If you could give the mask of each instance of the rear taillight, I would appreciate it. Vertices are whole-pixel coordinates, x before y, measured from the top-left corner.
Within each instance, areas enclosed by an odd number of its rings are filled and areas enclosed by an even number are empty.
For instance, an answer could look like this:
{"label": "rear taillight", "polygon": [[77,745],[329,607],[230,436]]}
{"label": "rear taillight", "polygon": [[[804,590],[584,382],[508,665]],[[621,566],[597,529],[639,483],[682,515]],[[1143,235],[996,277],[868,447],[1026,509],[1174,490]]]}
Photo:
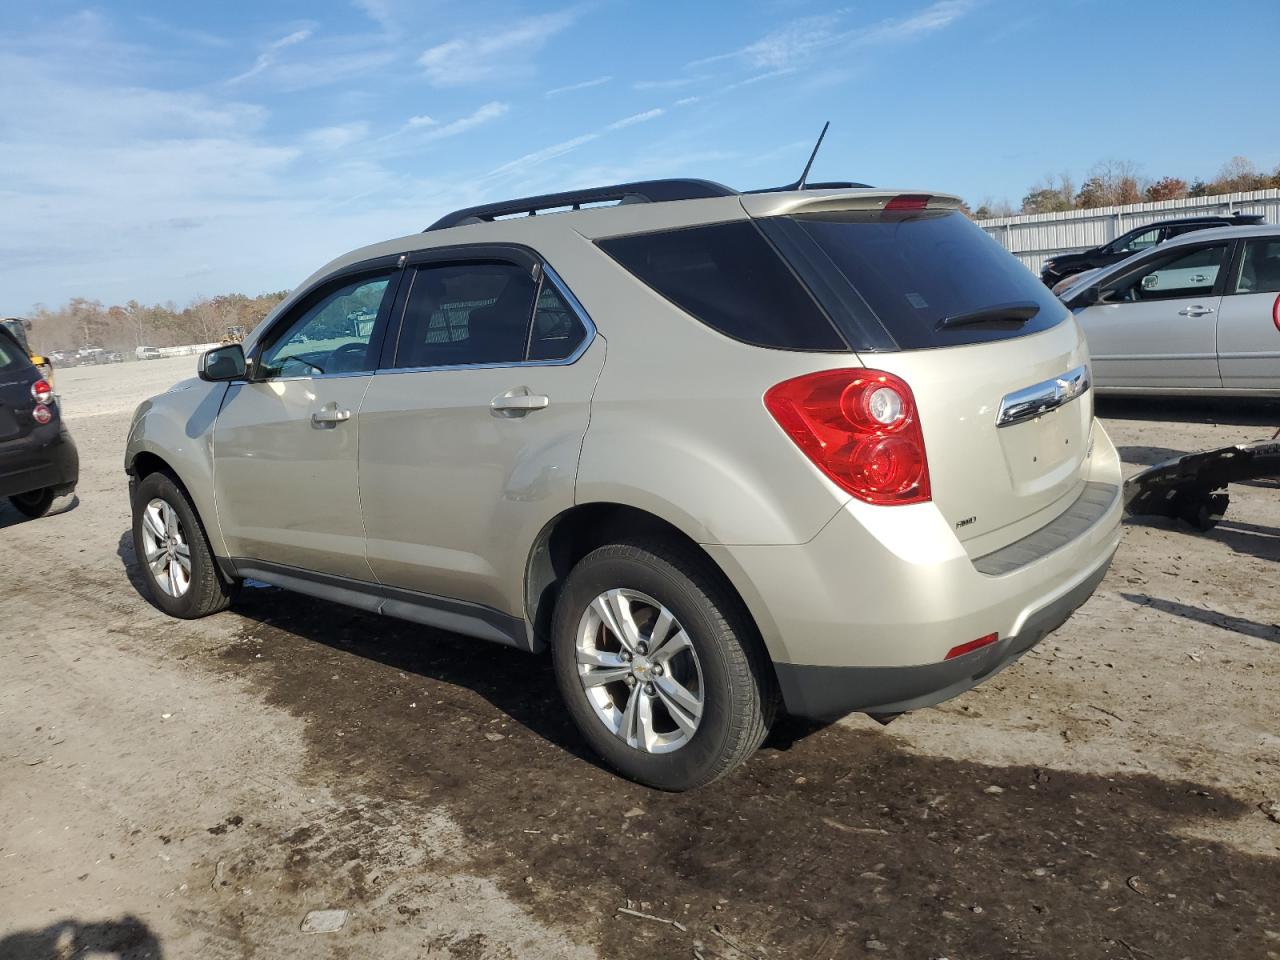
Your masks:
{"label": "rear taillight", "polygon": [[51,402],[54,396],[52,387],[45,379],[40,379],[32,384],[31,391],[32,396],[38,404],[47,404]]}
{"label": "rear taillight", "polygon": [[51,422],[53,418],[53,413],[49,406],[42,404],[36,404],[33,409],[32,416],[36,423],[41,425],[45,425]]}
{"label": "rear taillight", "polygon": [[774,385],[764,396],[765,406],[796,445],[838,486],[861,500],[872,504],[895,505],[925,502],[931,498],[926,452],[913,395],[905,382],[891,374],[875,370],[852,368],[810,374]]}

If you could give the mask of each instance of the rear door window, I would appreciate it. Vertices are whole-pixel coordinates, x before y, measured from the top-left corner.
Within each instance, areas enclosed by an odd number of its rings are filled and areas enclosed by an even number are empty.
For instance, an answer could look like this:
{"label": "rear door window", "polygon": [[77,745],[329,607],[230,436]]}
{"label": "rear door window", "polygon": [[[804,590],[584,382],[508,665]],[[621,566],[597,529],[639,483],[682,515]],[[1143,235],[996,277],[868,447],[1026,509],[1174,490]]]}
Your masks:
{"label": "rear door window", "polygon": [[1063,304],[1019,261],[958,211],[925,210],[896,212],[838,212],[763,219],[760,226],[805,278],[855,350],[932,348],[1007,339],[1046,330],[1069,316]]}
{"label": "rear door window", "polygon": [[394,366],[403,369],[521,362],[525,358],[537,284],[526,269],[507,263],[463,263],[421,266],[415,269],[404,313]]}
{"label": "rear door window", "polygon": [[812,351],[847,351],[849,346],[803,285],[751,220],[598,240],[600,248],[650,288],[704,324],[736,340],[763,347]]}
{"label": "rear door window", "polygon": [[1243,294],[1280,292],[1280,237],[1264,237],[1246,241],[1239,275],[1234,292]]}

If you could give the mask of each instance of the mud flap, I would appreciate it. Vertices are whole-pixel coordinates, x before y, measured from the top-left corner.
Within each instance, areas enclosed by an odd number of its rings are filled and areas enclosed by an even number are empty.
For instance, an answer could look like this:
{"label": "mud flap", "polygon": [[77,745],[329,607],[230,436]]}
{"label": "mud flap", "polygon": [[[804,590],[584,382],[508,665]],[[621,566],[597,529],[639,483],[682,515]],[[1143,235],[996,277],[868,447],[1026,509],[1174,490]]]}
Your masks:
{"label": "mud flap", "polygon": [[1134,516],[1163,516],[1183,520],[1203,531],[1209,530],[1221,520],[1229,504],[1228,484],[1261,478],[1280,478],[1280,441],[1270,440],[1235,445],[1178,457],[1152,466],[1125,481],[1125,501],[1127,514]]}

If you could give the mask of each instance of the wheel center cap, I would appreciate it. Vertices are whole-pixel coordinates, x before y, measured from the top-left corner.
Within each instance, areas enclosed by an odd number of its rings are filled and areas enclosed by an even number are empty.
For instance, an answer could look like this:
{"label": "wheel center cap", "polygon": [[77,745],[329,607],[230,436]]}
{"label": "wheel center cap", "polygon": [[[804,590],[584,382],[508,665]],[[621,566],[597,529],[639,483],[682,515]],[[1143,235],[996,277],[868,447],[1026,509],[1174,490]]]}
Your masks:
{"label": "wheel center cap", "polygon": [[652,665],[646,657],[637,654],[633,658],[631,665],[632,672],[634,676],[641,680],[649,680],[652,674]]}

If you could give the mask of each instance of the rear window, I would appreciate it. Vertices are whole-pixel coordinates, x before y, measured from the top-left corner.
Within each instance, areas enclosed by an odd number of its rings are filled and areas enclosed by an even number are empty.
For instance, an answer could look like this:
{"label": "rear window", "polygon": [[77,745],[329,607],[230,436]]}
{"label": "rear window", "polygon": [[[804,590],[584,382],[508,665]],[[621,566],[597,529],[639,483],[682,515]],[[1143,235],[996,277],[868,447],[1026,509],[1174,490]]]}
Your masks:
{"label": "rear window", "polygon": [[[1069,315],[1059,300],[1021,263],[958,211],[905,211],[901,213],[843,212],[760,219],[761,228],[795,266],[856,350],[917,349],[993,341],[1035,333],[1056,325]],[[996,306],[1017,304],[1024,317],[1033,305],[1035,313],[1023,323],[1001,318],[994,312],[989,320],[948,326],[943,321],[978,314]]]}
{"label": "rear window", "polygon": [[750,220],[600,240],[599,247],[649,287],[707,325],[736,340],[763,347],[813,351],[846,351],[850,348],[804,286]]}
{"label": "rear window", "polygon": [[30,361],[26,351],[21,348],[9,334],[0,331],[0,373],[6,374],[24,370],[29,366]]}

